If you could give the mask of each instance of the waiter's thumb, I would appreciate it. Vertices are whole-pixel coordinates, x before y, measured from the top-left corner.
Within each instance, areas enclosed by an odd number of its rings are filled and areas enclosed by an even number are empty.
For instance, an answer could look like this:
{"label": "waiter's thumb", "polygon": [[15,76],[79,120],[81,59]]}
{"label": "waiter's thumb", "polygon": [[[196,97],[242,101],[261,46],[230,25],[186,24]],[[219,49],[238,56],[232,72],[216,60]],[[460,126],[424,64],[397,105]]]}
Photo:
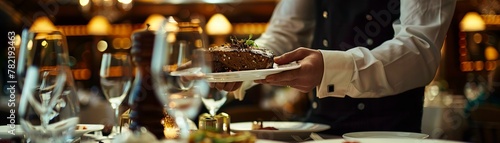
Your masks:
{"label": "waiter's thumb", "polygon": [[292,51],[284,54],[280,56],[274,58],[274,62],[279,65],[283,64],[287,64],[294,61],[298,61],[301,60],[307,56],[310,49],[304,48],[299,48],[297,49]]}

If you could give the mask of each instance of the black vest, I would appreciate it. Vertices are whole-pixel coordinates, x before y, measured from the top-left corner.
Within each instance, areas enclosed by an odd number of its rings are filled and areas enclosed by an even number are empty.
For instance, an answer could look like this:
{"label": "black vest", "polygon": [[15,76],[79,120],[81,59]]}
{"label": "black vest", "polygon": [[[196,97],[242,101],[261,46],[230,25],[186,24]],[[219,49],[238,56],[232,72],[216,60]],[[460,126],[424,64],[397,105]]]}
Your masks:
{"label": "black vest", "polygon": [[[331,125],[331,129],[324,132],[329,134],[340,135],[350,132],[363,131],[397,131],[420,132],[423,108],[424,88],[420,87],[400,94],[381,98],[351,98],[348,96],[341,98],[330,97],[321,99],[315,98],[312,104],[313,109],[309,117],[309,121]],[[312,48],[317,49],[340,50],[346,50],[358,46],[362,46],[371,49],[376,47],[385,41],[393,38],[394,34],[392,23],[399,18],[400,8],[400,4],[399,0],[316,0],[316,28]]]}

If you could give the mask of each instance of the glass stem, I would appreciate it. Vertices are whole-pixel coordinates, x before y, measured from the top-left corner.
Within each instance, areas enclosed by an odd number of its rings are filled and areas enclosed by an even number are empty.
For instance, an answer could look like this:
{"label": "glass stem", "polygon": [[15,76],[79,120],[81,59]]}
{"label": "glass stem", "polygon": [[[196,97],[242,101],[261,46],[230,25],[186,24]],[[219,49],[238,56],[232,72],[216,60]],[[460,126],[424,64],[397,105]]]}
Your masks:
{"label": "glass stem", "polygon": [[210,111],[209,111],[213,118],[214,116],[215,118],[216,112],[215,108],[211,108]]}
{"label": "glass stem", "polygon": [[177,125],[178,125],[180,132],[180,138],[181,140],[188,139],[189,137],[190,131],[190,127],[188,123],[187,118],[183,115],[185,114],[179,111],[176,112],[178,112],[175,116]]}
{"label": "glass stem", "polygon": [[120,117],[119,112],[119,105],[115,104],[114,105],[115,117],[113,131],[114,129],[115,133],[119,133],[121,132],[119,128],[119,121]]}

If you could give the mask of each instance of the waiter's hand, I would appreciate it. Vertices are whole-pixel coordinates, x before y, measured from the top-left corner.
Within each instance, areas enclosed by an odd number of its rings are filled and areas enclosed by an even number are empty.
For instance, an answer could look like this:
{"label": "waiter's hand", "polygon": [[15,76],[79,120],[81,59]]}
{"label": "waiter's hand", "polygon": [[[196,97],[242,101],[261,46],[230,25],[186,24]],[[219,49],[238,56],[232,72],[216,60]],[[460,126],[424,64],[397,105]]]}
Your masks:
{"label": "waiter's hand", "polygon": [[268,76],[264,79],[254,81],[257,83],[274,85],[281,86],[289,86],[297,89],[302,92],[309,92],[315,87],[321,83],[322,78],[324,70],[324,64],[322,54],[320,51],[306,48],[299,48],[295,50],[284,54],[274,59],[276,64],[286,64],[297,60],[301,67],[293,70],[285,71],[280,73],[274,74]]}
{"label": "waiter's hand", "polygon": [[213,88],[217,88],[215,89],[221,90],[230,91],[228,92],[234,91],[241,87],[242,83],[243,82],[212,82],[214,83],[210,83],[210,87]]}

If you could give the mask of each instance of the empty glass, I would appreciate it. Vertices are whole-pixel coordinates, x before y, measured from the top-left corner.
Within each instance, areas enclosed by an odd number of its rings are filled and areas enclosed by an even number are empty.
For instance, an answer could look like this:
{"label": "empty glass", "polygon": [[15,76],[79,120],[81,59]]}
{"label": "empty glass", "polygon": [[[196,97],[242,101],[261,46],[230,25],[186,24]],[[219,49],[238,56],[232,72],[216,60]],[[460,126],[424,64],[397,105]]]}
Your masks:
{"label": "empty glass", "polygon": [[79,111],[79,105],[73,78],[72,73],[68,64],[68,51],[65,37],[60,31],[34,32],[29,32],[25,31],[23,34],[23,46],[20,47],[23,54],[20,54],[20,59],[24,59],[27,64],[23,66],[19,66],[18,73],[23,84],[22,94],[19,107],[20,123],[24,131],[30,142],[66,142],[71,139],[79,119],[78,115]]}
{"label": "empty glass", "polygon": [[207,94],[203,94],[205,95],[201,98],[205,106],[208,110],[211,116],[214,117],[217,113],[217,112],[220,108],[226,101],[228,92],[223,90],[218,90],[214,88],[211,88],[209,93]]}
{"label": "empty glass", "polygon": [[210,65],[205,54],[206,42],[204,42],[206,38],[201,27],[195,22],[180,22],[170,21],[163,25],[167,25],[161,28],[157,32],[154,46],[153,59],[151,66],[153,81],[158,98],[164,104],[169,114],[175,117],[177,124],[181,130],[180,139],[186,139],[189,134],[189,126],[186,118],[194,118],[198,111],[201,104],[201,97],[208,93],[209,87],[207,81],[202,78],[204,73],[210,72]]}
{"label": "empty glass", "polygon": [[129,55],[125,53],[104,53],[102,56],[100,71],[100,81],[102,90],[106,98],[111,104],[112,107],[115,111],[115,125],[113,130],[116,136],[120,131],[118,123],[119,115],[119,107],[122,102],[130,90],[131,86],[132,78],[132,71],[133,67],[131,61],[131,59]]}

